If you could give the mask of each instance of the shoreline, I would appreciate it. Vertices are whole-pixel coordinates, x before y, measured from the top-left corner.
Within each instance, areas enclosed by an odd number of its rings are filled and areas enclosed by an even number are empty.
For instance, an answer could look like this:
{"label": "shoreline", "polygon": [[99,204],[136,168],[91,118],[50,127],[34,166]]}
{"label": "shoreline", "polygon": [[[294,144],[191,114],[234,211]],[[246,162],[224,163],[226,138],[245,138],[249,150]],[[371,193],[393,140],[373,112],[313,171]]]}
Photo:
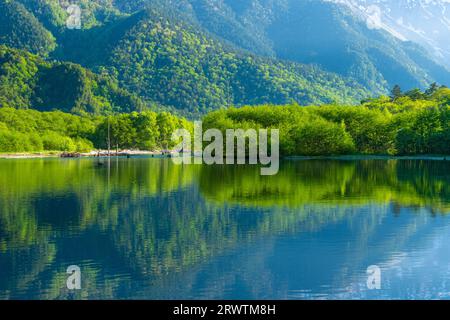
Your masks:
{"label": "shoreline", "polygon": [[52,152],[47,153],[41,152],[43,153],[6,153],[0,154],[0,159],[24,159],[43,158],[55,158],[60,157],[60,153]]}
{"label": "shoreline", "polygon": [[379,155],[342,155],[338,156],[292,156],[284,157],[285,160],[341,160],[345,161],[360,160],[421,160],[444,161],[450,161],[450,155],[419,155],[401,156]]}
{"label": "shoreline", "polygon": [[[422,155],[400,156],[378,155],[341,155],[337,156],[294,156],[280,157],[285,160],[341,160],[345,161],[360,160],[422,160],[445,161],[450,161],[450,155]],[[65,158],[61,156],[65,153],[64,152],[56,151],[49,152],[25,153],[0,153],[0,159],[28,159],[51,158]],[[118,156],[115,152],[111,152],[111,157],[124,156],[160,156],[168,154],[161,151],[138,151],[122,150],[124,151],[119,151]],[[73,158],[94,158],[99,156],[102,157],[107,157],[109,152],[102,150],[100,151],[93,151],[89,153],[78,153],[78,156]]]}
{"label": "shoreline", "polygon": [[[0,153],[0,159],[28,159],[51,158],[65,158],[61,155],[67,153],[62,151],[51,151],[47,152],[25,153]],[[130,155],[128,156],[148,156],[163,155],[163,151],[137,151],[123,150],[119,151],[117,156],[116,151],[110,151],[111,157]],[[69,158],[92,158],[100,156],[101,157],[108,157],[108,151],[100,150],[98,151],[94,151],[87,153],[71,153],[79,156],[73,157],[66,157]]]}

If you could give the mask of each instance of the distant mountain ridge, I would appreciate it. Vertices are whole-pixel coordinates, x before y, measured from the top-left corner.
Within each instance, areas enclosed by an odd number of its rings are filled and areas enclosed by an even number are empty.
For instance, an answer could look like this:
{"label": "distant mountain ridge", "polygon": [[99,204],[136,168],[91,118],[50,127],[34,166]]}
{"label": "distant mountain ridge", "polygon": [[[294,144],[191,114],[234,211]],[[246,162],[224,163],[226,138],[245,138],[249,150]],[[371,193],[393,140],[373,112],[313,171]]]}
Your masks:
{"label": "distant mountain ridge", "polygon": [[[62,61],[71,61],[118,80],[121,86],[127,90],[142,97],[146,101],[189,113],[198,114],[211,110],[232,105],[282,104],[294,101],[306,105],[338,102],[343,103],[355,103],[371,94],[354,80],[323,71],[318,66],[308,66],[291,62],[285,62],[266,57],[260,57],[241,50],[204,30],[187,16],[179,17],[179,12],[176,8],[154,5],[149,8],[131,14],[118,14],[107,21],[89,22],[89,26],[81,30],[68,30],[58,23],[57,19],[46,13],[46,25],[51,25],[58,47],[49,55]],[[91,11],[86,13],[88,17],[96,16],[96,6]],[[41,0],[41,5],[48,9],[45,5],[49,0]],[[108,12],[116,12],[112,5]],[[38,10],[29,6],[30,10]]]}
{"label": "distant mountain ridge", "polygon": [[374,14],[379,16],[380,27],[390,32],[401,39],[414,41],[424,46],[442,63],[450,67],[450,43],[448,40],[450,33],[450,1],[444,0],[337,0],[329,0],[339,3],[345,4],[354,11],[369,17]]}
{"label": "distant mountain ridge", "polygon": [[[423,88],[434,82],[450,84],[450,72],[440,64],[421,46],[411,42],[406,42],[382,28],[371,28],[365,16],[358,15],[349,5],[354,1],[306,0],[100,0],[79,0],[82,11],[82,30],[68,30],[65,25],[68,16],[62,3],[57,0],[0,0],[0,5],[11,13],[0,22],[0,44],[16,47],[53,59],[78,63],[98,73],[116,79],[123,88],[142,97],[144,101],[195,114],[231,105],[281,104],[295,101],[301,104],[354,103],[369,96],[385,94],[397,83],[404,89]],[[8,26],[2,22],[15,17]],[[25,27],[29,34],[18,32]]]}
{"label": "distant mountain ridge", "polygon": [[[193,17],[207,30],[237,45],[255,53],[302,63],[315,63],[332,72],[352,77],[375,93],[385,92],[397,83],[406,89],[417,87],[424,88],[434,81],[445,84],[450,82],[450,72],[423,48],[410,42],[406,42],[399,38],[399,32],[396,36],[382,28],[371,28],[368,24],[367,17],[356,12],[340,1],[314,0],[180,0],[177,5],[184,4],[184,12]],[[166,5],[169,6],[174,2],[166,0]]]}

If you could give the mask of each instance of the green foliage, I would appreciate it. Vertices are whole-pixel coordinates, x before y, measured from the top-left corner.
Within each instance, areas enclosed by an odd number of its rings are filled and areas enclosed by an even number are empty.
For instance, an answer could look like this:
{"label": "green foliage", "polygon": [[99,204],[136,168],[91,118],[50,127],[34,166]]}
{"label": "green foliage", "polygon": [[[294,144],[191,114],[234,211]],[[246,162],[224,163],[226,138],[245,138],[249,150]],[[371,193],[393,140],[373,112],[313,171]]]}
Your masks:
{"label": "green foliage", "polygon": [[39,150],[43,150],[43,146],[42,141],[36,134],[29,135],[19,132],[15,131],[11,131],[5,128],[0,128],[0,152],[9,152],[13,153],[20,152],[27,152]]}
{"label": "green foliage", "polygon": [[54,36],[43,26],[39,20],[20,3],[14,0],[0,0],[0,44],[8,45],[16,48],[28,50],[28,51],[45,56],[54,50],[56,46],[56,42]]}
{"label": "green foliage", "polygon": [[78,0],[75,2],[67,0],[15,0],[24,5],[27,10],[33,13],[35,17],[39,19],[45,27],[53,32],[57,36],[61,36],[64,30],[68,14],[65,9],[72,3],[79,5],[82,11],[82,28],[87,29],[99,26],[115,19],[121,14],[112,4],[113,0]]}
{"label": "green foliage", "polygon": [[93,150],[93,144],[89,140],[93,135],[98,120],[91,117],[81,117],[61,112],[40,112],[33,110],[18,110],[11,108],[4,107],[0,109],[0,152],[7,153],[30,152],[55,151],[72,151],[83,152]]}
{"label": "green foliage", "polygon": [[24,7],[38,19],[46,29],[57,35],[59,28],[64,25],[67,17],[67,14],[61,4],[65,2],[58,0],[15,0],[21,3]]}
{"label": "green foliage", "polygon": [[40,64],[41,60],[36,56],[16,50],[10,49],[4,46],[0,46],[0,106],[14,107],[19,108],[25,108],[31,105],[34,94],[34,89],[36,82],[36,75],[39,69],[38,65]]}
{"label": "green foliage", "polygon": [[345,125],[341,125],[318,118],[311,121],[305,122],[297,126],[295,126],[290,134],[293,139],[295,147],[293,154],[318,156],[323,155],[350,154],[355,151],[355,145],[349,133],[345,129]]}
{"label": "green foliage", "polygon": [[[68,65],[37,73],[45,79],[62,79],[65,71],[69,71],[69,80],[76,80],[80,87],[63,90],[46,90],[32,102],[33,106],[45,110],[59,107],[52,105],[58,98],[56,92],[68,92],[73,101],[63,96],[61,110],[73,112],[128,111],[140,110],[138,95],[150,103],[193,117],[226,106],[297,103],[303,105],[338,103],[353,104],[370,95],[386,94],[389,87],[397,83],[407,90],[413,87],[422,88],[433,81],[444,83],[449,81],[450,73],[434,62],[426,52],[416,45],[402,42],[382,31],[367,29],[366,25],[335,4],[316,1],[275,1],[263,2],[217,1],[213,4],[208,0],[141,0],[132,2],[125,0],[77,0],[82,10],[82,30],[69,30],[65,26],[69,1],[47,0],[1,0],[4,18],[0,19],[0,44],[26,49],[41,56],[78,63],[104,75],[107,83],[109,94],[95,92],[97,85],[102,86],[98,77],[78,72]],[[422,99],[415,90],[405,93],[413,99]],[[118,84],[133,94],[118,88]]]}
{"label": "green foliage", "polygon": [[[354,153],[365,154],[411,155],[420,154],[450,154],[450,89],[443,87],[426,92],[416,91],[417,95],[425,99],[415,100],[408,96],[402,96],[393,101],[388,97],[366,100],[361,106],[330,105],[301,107],[297,105],[248,107],[223,109],[209,113],[203,119],[204,129],[216,128],[225,132],[226,129],[279,129],[282,155],[305,155],[309,156],[350,154]],[[174,144],[171,139],[172,133],[178,128],[185,128],[192,133],[193,127],[191,122],[167,112],[156,113],[152,111],[136,112],[103,116],[84,115],[78,116],[60,112],[40,112],[33,110],[21,110],[5,107],[0,109],[0,152],[21,152],[51,150],[78,151],[91,151],[94,147],[104,149],[108,148],[108,136],[111,148],[151,150],[172,148]]]}
{"label": "green foliage", "polygon": [[180,127],[180,124],[178,120],[173,116],[169,113],[165,112],[163,112],[158,115],[157,119],[158,127],[160,128],[159,133],[159,139],[158,139],[161,146],[165,147],[165,149],[169,148],[171,146],[172,142],[171,140],[172,134],[176,129]]}
{"label": "green foliage", "polygon": [[135,112],[128,114],[119,114],[108,116],[93,116],[89,115],[79,116],[58,111],[50,112],[41,112],[34,110],[17,110],[12,108],[2,107],[0,111],[0,152],[7,153],[53,151],[90,152],[95,148],[108,149],[108,129],[112,149],[118,148],[123,149],[154,150],[173,147],[171,140],[172,132],[178,128],[184,128],[192,131],[192,124],[185,119],[177,117],[169,113],[165,112],[159,114],[149,111],[139,113]]}
{"label": "green foliage", "polygon": [[399,85],[395,85],[392,90],[391,95],[392,99],[395,100],[401,97],[402,95],[402,91]]}
{"label": "green foliage", "polygon": [[346,6],[329,1],[297,0],[224,0],[220,1],[202,0],[141,0],[137,1],[115,0],[116,5],[131,12],[141,9],[148,6],[178,9],[178,16],[185,16],[214,35],[255,54],[302,63],[318,64],[326,70],[345,76],[351,77],[371,91],[372,95],[387,94],[390,87],[397,83],[406,90],[415,87],[423,88],[433,81],[447,84],[450,80],[450,74],[446,68],[436,62],[433,56],[423,48],[409,41],[402,41],[384,30],[368,29],[365,20],[350,12]]}
{"label": "green foliage", "polygon": [[108,129],[111,148],[149,150],[153,150],[172,147],[171,136],[173,131],[178,128],[185,128],[192,131],[192,124],[183,118],[179,118],[166,112],[158,114],[149,110],[141,113],[133,112],[129,114],[120,114],[109,116],[92,116],[86,115],[82,116],[72,115],[58,111],[50,112],[40,112],[33,110],[17,110],[12,108],[2,107],[0,111],[0,151],[5,153],[53,151],[66,151],[89,152],[96,148],[108,149]]}
{"label": "green foliage", "polygon": [[147,99],[168,107],[195,115],[226,106],[257,105],[267,103],[285,104],[294,101],[303,104],[314,104],[338,102],[345,103],[354,103],[369,95],[363,87],[352,80],[325,72],[319,66],[307,66],[296,63],[278,61],[273,59],[257,57],[239,50],[205,32],[197,26],[179,17],[176,12],[153,7],[100,28],[80,33],[69,33],[59,52],[59,57],[82,64],[118,79],[119,83],[129,90]]}
{"label": "green foliage", "polygon": [[[309,66],[254,56],[232,46],[202,29],[188,14],[179,14],[190,11],[190,5],[186,2],[168,4],[164,1],[141,1],[131,5],[127,2],[107,0],[83,0],[78,3],[82,9],[82,30],[69,30],[64,26],[67,15],[65,8],[67,3],[54,0],[18,0],[17,4],[35,20],[46,33],[54,35],[58,46],[42,45],[46,52],[35,52],[45,57],[50,51],[52,58],[79,63],[108,76],[105,81],[108,88],[120,86],[150,102],[181,113],[193,116],[226,106],[258,105],[267,103],[284,104],[293,101],[305,105],[337,102],[344,103],[354,103],[369,95],[366,89],[352,80],[324,71],[319,66]],[[52,63],[46,69],[38,71],[26,86],[38,92],[29,94],[33,99],[20,105],[46,111],[56,108],[69,112],[76,112],[139,111],[141,107],[137,97],[123,91],[107,89],[112,93],[99,93],[95,90],[101,78],[67,63]],[[10,40],[0,43],[31,50],[17,41]],[[130,16],[127,12],[143,8],[144,4],[150,5],[148,9],[136,13]],[[7,29],[4,33],[10,38],[15,33]],[[10,102],[9,106],[18,106]]]}
{"label": "green foliage", "polygon": [[104,149],[108,148],[108,136],[111,148],[128,149],[152,150],[159,149],[166,149],[173,146],[171,139],[172,134],[176,129],[181,128],[189,129],[193,126],[184,119],[175,116],[166,112],[158,113],[146,111],[141,113],[121,114],[104,118],[100,125],[98,126],[94,135],[95,139],[95,145]]}
{"label": "green foliage", "polygon": [[414,98],[421,97],[427,100],[414,100],[408,96],[400,97],[394,101],[386,96],[364,102],[361,106],[326,105],[318,107],[301,107],[297,105],[249,107],[216,111],[207,115],[204,119],[204,127],[209,128],[217,128],[223,130],[230,128],[278,128],[280,132],[280,147],[283,155],[303,155],[308,156],[349,154],[353,153],[366,154],[405,155],[428,154],[450,154],[450,90],[444,87],[425,93],[415,89]]}
{"label": "green foliage", "polygon": [[107,114],[113,112],[126,112],[139,111],[146,108],[146,104],[136,96],[123,89],[119,88],[118,84],[109,77],[97,75],[77,64],[56,62],[51,63],[27,52],[13,49],[0,45],[0,106],[19,108],[33,108],[43,111],[47,111],[55,109],[80,114],[86,112],[96,114]]}

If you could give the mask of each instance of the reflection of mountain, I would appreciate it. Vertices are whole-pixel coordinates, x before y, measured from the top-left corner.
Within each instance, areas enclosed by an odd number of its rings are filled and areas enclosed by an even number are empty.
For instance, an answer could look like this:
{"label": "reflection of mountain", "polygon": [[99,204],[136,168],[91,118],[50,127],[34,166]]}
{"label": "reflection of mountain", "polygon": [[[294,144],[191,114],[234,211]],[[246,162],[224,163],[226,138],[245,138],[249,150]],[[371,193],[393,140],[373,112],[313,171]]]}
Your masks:
{"label": "reflection of mountain", "polygon": [[[207,286],[199,293],[189,287],[176,293],[175,297],[223,298],[292,299],[352,299],[407,298],[412,299],[449,297],[439,293],[448,292],[450,275],[447,267],[450,261],[448,242],[442,241],[447,236],[448,220],[444,221],[445,229],[435,228],[440,222],[430,216],[426,211],[417,216],[408,210],[403,210],[400,217],[392,216],[390,206],[380,207],[374,205],[369,207],[348,209],[348,215],[340,222],[324,224],[321,229],[315,232],[304,232],[293,234],[286,234],[262,240],[226,255],[217,257],[184,278],[179,279],[173,283],[187,281],[194,284],[201,280]],[[377,292],[367,291],[366,286],[366,270],[368,265],[378,264],[382,269],[384,290]],[[165,297],[170,297],[171,292],[167,290]]]}
{"label": "reflection of mountain", "polygon": [[[50,160],[2,161],[0,168],[0,267],[0,298],[14,297],[41,298],[71,298],[65,289],[65,268],[71,264],[79,264],[85,272],[86,288],[77,298],[157,298],[284,297],[301,284],[314,289],[317,284],[336,283],[340,288],[348,284],[345,280],[354,276],[356,266],[361,269],[374,254],[383,262],[392,252],[422,243],[421,239],[436,231],[429,216],[448,211],[449,191],[448,163],[415,161],[313,162],[307,161],[283,163],[279,175],[265,181],[256,174],[257,168],[174,166],[169,160],[125,159],[98,168],[95,160],[66,161]],[[333,262],[337,266],[333,277],[312,276]],[[295,267],[308,268],[303,276],[295,276]]]}

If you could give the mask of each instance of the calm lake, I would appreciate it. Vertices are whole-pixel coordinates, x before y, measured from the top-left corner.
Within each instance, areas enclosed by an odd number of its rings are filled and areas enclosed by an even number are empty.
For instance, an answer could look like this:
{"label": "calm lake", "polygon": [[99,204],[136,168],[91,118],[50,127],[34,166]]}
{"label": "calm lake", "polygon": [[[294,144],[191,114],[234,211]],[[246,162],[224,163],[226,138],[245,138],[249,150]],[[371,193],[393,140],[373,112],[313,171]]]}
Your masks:
{"label": "calm lake", "polygon": [[[262,177],[256,166],[228,166],[174,165],[170,159],[137,158],[114,159],[99,166],[97,159],[44,159],[0,160],[0,299],[359,299],[404,298],[409,299],[450,298],[450,162],[417,160],[369,160],[347,161],[329,160],[283,161],[278,175]],[[66,270],[71,264],[81,268],[82,290],[68,291]],[[367,286],[367,268],[372,265],[381,267],[381,290],[369,290]]]}

